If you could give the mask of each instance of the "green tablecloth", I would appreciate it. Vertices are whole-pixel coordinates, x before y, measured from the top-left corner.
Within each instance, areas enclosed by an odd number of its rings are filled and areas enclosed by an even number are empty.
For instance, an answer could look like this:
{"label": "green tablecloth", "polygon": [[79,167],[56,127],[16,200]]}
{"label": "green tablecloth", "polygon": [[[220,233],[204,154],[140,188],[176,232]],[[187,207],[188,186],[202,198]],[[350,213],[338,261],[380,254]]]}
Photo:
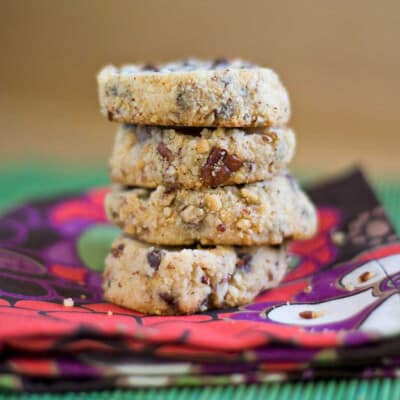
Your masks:
{"label": "green tablecloth", "polygon": [[[207,400],[220,399],[288,399],[292,400],[331,399],[337,400],[346,399],[355,399],[359,400],[368,399],[400,399],[400,379],[377,379],[369,380],[354,379],[350,380],[332,380],[313,382],[284,383],[227,387],[184,388],[124,390],[84,393],[46,394],[26,394],[12,395],[8,393],[0,393],[0,399],[34,399],[47,400],[59,398],[71,400],[80,399],[84,400],[99,399],[115,400],[130,399],[203,399]],[[4,210],[30,198],[75,191],[92,186],[107,184],[107,172],[105,168],[82,168],[67,166],[62,167],[37,164],[20,165],[3,167],[0,171],[0,210]],[[400,233],[400,176],[398,181],[374,180],[374,186],[393,222]]]}

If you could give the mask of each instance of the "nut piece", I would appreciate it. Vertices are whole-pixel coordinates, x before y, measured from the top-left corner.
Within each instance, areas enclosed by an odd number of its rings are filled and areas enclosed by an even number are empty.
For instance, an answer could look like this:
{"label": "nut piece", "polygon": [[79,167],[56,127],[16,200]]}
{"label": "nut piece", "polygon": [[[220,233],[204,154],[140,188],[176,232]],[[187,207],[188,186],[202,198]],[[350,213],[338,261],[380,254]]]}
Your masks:
{"label": "nut piece", "polygon": [[172,209],[170,207],[166,207],[163,209],[163,213],[165,217],[170,217],[172,214]]}
{"label": "nut piece", "polygon": [[207,140],[203,138],[202,139],[201,138],[197,144],[196,148],[199,153],[205,153],[209,151],[209,144]]}
{"label": "nut piece", "polygon": [[204,198],[205,203],[208,208],[213,211],[218,211],[222,206],[222,204],[219,196],[214,194],[206,194]]}
{"label": "nut piece", "polygon": [[136,167],[139,169],[144,169],[145,165],[145,161],[142,159],[141,159],[136,163]]}
{"label": "nut piece", "polygon": [[183,221],[187,223],[196,224],[200,222],[204,218],[205,214],[204,210],[200,208],[190,205],[185,208],[180,214],[181,217]]}
{"label": "nut piece", "polygon": [[248,203],[252,203],[255,204],[259,202],[259,196],[255,193],[245,188],[242,188],[241,191],[241,195],[246,199]]}
{"label": "nut piece", "polygon": [[239,229],[246,230],[250,228],[251,224],[251,222],[249,220],[245,219],[240,219],[236,224]]}

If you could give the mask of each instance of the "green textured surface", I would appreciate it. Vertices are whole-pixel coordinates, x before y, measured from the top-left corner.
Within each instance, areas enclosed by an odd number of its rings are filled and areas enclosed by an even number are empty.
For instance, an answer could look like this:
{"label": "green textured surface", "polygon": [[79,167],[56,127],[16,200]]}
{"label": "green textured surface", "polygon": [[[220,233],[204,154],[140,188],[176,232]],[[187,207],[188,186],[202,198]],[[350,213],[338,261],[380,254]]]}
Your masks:
{"label": "green textured surface", "polygon": [[[0,400],[7,399],[51,400],[55,399],[74,400],[114,400],[137,399],[146,400],[169,399],[186,400],[191,399],[212,400],[216,399],[237,400],[241,399],[296,400],[347,400],[400,399],[400,379],[379,379],[369,380],[354,379],[350,380],[332,380],[313,382],[307,382],[263,384],[229,387],[180,388],[160,389],[122,390],[82,393],[48,394],[20,394],[0,393]],[[83,169],[69,166],[64,168],[37,164],[24,165],[3,167],[0,171],[0,210],[4,210],[33,197],[39,197],[66,192],[72,192],[92,186],[107,184],[107,173],[105,168],[91,168]],[[383,179],[374,181],[374,186],[378,195],[396,228],[400,232],[400,176],[398,182],[390,182]]]}

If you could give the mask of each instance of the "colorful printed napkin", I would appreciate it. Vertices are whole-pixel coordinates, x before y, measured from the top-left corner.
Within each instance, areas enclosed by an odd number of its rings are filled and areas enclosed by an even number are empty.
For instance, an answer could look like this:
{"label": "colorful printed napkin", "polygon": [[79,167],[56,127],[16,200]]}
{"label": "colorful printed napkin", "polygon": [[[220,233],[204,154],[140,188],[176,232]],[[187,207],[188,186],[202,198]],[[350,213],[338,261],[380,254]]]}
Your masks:
{"label": "colorful printed napkin", "polygon": [[[308,192],[318,206],[319,218],[319,232],[312,240],[291,243],[292,265],[283,283],[277,288],[260,295],[252,304],[239,308],[178,317],[146,316],[103,302],[101,287],[101,273],[104,258],[118,230],[107,223],[102,203],[107,189],[92,189],[85,193],[32,201],[5,214],[0,220],[0,343],[2,354],[0,362],[0,387],[18,390],[45,391],[98,389],[114,387],[225,384],[333,377],[355,377],[400,376],[400,243],[385,213],[359,170],[313,187]],[[64,306],[64,300],[72,298],[74,306]]]}

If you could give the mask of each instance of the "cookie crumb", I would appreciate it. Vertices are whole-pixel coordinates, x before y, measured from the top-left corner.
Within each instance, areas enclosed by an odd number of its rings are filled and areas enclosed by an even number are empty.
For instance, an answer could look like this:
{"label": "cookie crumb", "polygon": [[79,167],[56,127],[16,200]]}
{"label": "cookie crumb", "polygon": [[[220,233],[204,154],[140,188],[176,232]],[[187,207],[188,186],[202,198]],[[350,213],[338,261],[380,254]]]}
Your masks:
{"label": "cookie crumb", "polygon": [[313,319],[321,317],[323,315],[322,313],[317,311],[306,310],[300,312],[299,315],[302,319]]}
{"label": "cookie crumb", "polygon": [[188,205],[180,214],[181,217],[184,222],[189,223],[196,224],[201,222],[205,215],[205,213],[203,209],[194,206],[192,205]]}
{"label": "cookie crumb", "polygon": [[82,294],[81,293],[80,298],[84,300],[85,299],[88,297],[84,294]]}
{"label": "cookie crumb", "polygon": [[374,274],[369,271],[365,271],[365,272],[361,274],[358,278],[359,282],[366,282],[371,279],[374,275]]}
{"label": "cookie crumb", "polygon": [[344,232],[340,231],[336,231],[331,234],[331,238],[334,244],[339,245],[339,246],[344,244],[346,239]]}
{"label": "cookie crumb", "polygon": [[307,293],[311,293],[312,289],[312,287],[313,286],[309,285],[308,286],[304,288],[303,292],[309,294]]}
{"label": "cookie crumb", "polygon": [[74,306],[74,302],[72,298],[65,298],[63,301],[64,308],[65,307],[72,307]]}
{"label": "cookie crumb", "polygon": [[112,316],[113,314],[113,312],[109,310],[108,309],[107,314],[108,316]]}
{"label": "cookie crumb", "polygon": [[346,288],[346,289],[350,291],[354,290],[354,285],[350,283],[344,287]]}

